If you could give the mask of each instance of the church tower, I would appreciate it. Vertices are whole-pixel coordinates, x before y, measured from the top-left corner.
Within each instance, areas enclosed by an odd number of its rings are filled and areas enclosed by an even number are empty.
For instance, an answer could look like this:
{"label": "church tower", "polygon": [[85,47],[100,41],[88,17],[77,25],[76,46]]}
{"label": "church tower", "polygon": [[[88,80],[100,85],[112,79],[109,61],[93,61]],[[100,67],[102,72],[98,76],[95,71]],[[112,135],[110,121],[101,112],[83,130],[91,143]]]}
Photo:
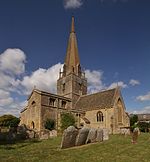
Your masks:
{"label": "church tower", "polygon": [[74,23],[74,17],[72,17],[71,28],[68,44],[65,60],[62,73],[60,70],[59,78],[57,81],[57,94],[62,96],[67,97],[72,99],[72,104],[71,108],[73,109],[76,102],[81,95],[86,95],[87,93],[87,80],[85,77],[85,73],[83,72],[82,71],[80,64],[78,49]]}

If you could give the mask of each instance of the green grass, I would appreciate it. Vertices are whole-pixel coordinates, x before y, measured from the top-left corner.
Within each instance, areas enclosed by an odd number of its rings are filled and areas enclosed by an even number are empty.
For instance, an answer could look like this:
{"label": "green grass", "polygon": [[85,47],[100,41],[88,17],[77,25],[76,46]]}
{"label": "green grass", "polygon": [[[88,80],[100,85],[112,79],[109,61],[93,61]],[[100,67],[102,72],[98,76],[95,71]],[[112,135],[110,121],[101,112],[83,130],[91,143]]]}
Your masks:
{"label": "green grass", "polygon": [[60,149],[61,137],[59,137],[52,139],[40,141],[28,141],[20,143],[9,145],[0,145],[0,162],[64,162],[100,162],[150,162],[150,134],[146,133],[148,134],[141,134],[138,139],[138,143],[136,144],[131,144],[131,140],[130,136],[126,137],[119,135],[112,135],[109,140],[101,143],[90,144],[78,147],[67,149],[62,150]]}

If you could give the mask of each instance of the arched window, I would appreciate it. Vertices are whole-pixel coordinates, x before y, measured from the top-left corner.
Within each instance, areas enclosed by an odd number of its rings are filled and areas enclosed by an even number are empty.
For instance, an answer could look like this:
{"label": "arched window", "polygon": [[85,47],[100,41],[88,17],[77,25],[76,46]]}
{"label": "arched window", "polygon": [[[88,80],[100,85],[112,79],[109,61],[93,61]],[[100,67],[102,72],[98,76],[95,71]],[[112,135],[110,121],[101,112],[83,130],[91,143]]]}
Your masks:
{"label": "arched window", "polygon": [[36,104],[36,102],[34,100],[31,104],[33,105],[31,106],[35,106]]}
{"label": "arched window", "polygon": [[118,122],[121,123],[122,123],[123,117],[123,113],[121,100],[119,99],[117,104],[118,110]]}
{"label": "arched window", "polygon": [[97,122],[103,122],[104,117],[102,112],[100,111],[98,111],[97,114]]}
{"label": "arched window", "polygon": [[33,121],[31,123],[31,128],[34,129],[35,127],[35,125]]}

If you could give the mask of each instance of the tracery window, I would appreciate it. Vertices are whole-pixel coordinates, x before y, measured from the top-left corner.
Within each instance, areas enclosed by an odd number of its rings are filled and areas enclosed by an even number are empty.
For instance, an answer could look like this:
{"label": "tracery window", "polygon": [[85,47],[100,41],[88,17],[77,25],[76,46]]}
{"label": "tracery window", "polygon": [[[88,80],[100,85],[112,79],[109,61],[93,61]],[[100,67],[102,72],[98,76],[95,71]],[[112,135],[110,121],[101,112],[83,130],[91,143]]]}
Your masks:
{"label": "tracery window", "polygon": [[49,105],[51,106],[55,106],[55,99],[53,98],[49,98]]}
{"label": "tracery window", "polygon": [[100,111],[98,111],[97,114],[97,122],[103,122],[104,118],[103,113]]}
{"label": "tracery window", "polygon": [[62,101],[62,105],[61,103],[62,108],[66,108],[66,101]]}
{"label": "tracery window", "polygon": [[65,91],[65,83],[62,85],[63,87],[62,89],[64,93]]}

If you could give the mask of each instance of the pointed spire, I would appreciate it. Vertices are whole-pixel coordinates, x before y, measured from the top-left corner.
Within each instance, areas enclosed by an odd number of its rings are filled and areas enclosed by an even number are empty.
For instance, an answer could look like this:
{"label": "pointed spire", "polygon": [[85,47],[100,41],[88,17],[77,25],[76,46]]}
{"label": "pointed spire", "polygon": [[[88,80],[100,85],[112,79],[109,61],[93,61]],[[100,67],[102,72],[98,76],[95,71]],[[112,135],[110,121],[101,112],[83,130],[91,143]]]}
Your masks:
{"label": "pointed spire", "polygon": [[75,32],[75,28],[74,21],[74,16],[72,16],[71,29],[71,33],[74,32]]}
{"label": "pointed spire", "polygon": [[77,42],[75,31],[74,18],[75,17],[72,17],[71,28],[71,30],[69,38],[67,50],[66,55],[64,66],[64,75],[66,75],[70,73],[73,73],[78,74],[80,70],[80,63],[78,51]]}

